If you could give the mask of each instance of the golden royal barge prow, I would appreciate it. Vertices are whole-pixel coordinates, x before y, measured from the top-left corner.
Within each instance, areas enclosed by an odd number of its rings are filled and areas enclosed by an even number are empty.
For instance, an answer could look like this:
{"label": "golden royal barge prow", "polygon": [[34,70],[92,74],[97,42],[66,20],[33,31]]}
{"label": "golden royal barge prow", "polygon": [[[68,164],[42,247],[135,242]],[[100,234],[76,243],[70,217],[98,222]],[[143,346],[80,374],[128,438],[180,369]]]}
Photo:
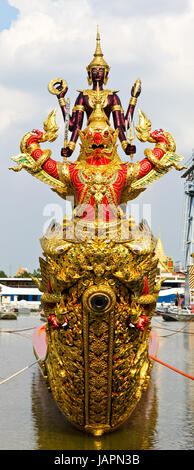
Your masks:
{"label": "golden royal barge prow", "polygon": [[[173,167],[179,170],[184,168],[178,164],[183,158],[175,153],[175,141],[169,133],[162,130],[151,132],[151,122],[139,108],[139,123],[135,130],[139,141],[155,143],[154,149],[145,149],[143,161],[133,163],[133,156],[136,150],[132,143],[134,136],[131,126],[135,106],[141,90],[141,83],[139,78],[132,87],[130,102],[125,117],[117,91],[102,88],[108,78],[109,67],[103,58],[98,31],[94,58],[87,68],[90,89],[80,91],[71,115],[69,111],[69,101],[64,98],[67,91],[67,83],[61,79],[52,80],[49,85],[49,91],[57,96],[65,121],[65,142],[61,152],[64,159],[63,163],[57,162],[51,158],[51,150],[41,150],[41,142],[52,142],[57,138],[56,111],[51,112],[44,124],[44,131],[34,130],[25,134],[21,142],[21,155],[12,158],[17,164],[13,171],[25,169],[32,175],[49,185],[61,197],[72,196],[75,201],[72,219],[64,218],[63,224],[53,223],[41,239],[43,254],[40,263],[42,280],[35,280],[42,293],[41,301],[47,323],[34,334],[34,352],[40,363],[47,384],[60,408],[69,421],[80,429],[99,435],[117,428],[128,418],[148,384],[153,364],[149,357],[149,347],[155,348],[151,328],[151,319],[154,314],[161,283],[155,282],[158,259],[155,254],[156,240],[144,221],[137,226],[132,218],[127,220],[122,205],[138,196],[148,185],[162,176]],[[75,162],[66,161],[73,152],[79,137],[81,142],[79,156]],[[124,152],[131,157],[131,161],[123,163],[117,152],[119,138]],[[81,131],[85,112],[87,117],[86,127]],[[112,113],[114,130],[109,120]],[[68,131],[72,133],[68,143]]]}

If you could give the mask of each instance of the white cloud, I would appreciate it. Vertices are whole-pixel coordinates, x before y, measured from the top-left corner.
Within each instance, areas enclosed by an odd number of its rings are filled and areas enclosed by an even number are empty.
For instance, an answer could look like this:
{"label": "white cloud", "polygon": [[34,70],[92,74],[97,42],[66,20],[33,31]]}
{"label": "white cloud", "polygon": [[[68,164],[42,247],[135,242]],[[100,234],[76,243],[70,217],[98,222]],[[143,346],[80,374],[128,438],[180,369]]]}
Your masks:
{"label": "white cloud", "polygon": [[[193,146],[192,137],[192,110],[190,105],[194,93],[193,86],[194,59],[192,50],[194,39],[194,6],[192,1],[184,2],[171,0],[168,8],[156,8],[154,0],[149,0],[146,6],[139,0],[137,8],[135,2],[122,1],[120,11],[118,7],[118,1],[107,2],[103,11],[103,1],[77,0],[30,0],[9,0],[9,4],[19,9],[19,15],[10,28],[0,33],[1,74],[0,85],[9,89],[8,98],[12,89],[21,93],[21,100],[8,100],[5,104],[5,116],[0,125],[1,130],[13,122],[13,115],[18,114],[18,101],[23,108],[23,93],[27,93],[24,101],[28,100],[30,112],[32,100],[34,113],[46,107],[46,87],[49,80],[56,76],[63,76],[68,82],[71,100],[74,100],[76,87],[82,88],[87,85],[85,68],[92,58],[95,46],[96,24],[100,24],[102,43],[105,58],[111,66],[110,83],[121,89],[121,94],[124,98],[124,106],[127,106],[131,85],[139,75],[143,83],[141,99],[147,106],[146,112],[159,124],[160,116],[165,115],[167,126],[171,118],[176,133],[176,125],[179,138],[187,136],[187,151]],[[52,102],[47,94],[48,103]]]}
{"label": "white cloud", "polygon": [[[109,87],[120,89],[120,96],[125,110],[130,96],[130,89],[135,79],[140,75],[143,85],[139,104],[152,121],[154,127],[163,127],[172,133],[177,143],[177,152],[189,155],[194,143],[193,134],[194,121],[193,114],[194,89],[193,85],[194,65],[193,47],[194,39],[194,5],[192,1],[170,0],[162,2],[161,12],[155,0],[143,1],[114,0],[105,2],[101,0],[9,0],[9,4],[17,8],[19,12],[17,19],[12,22],[10,29],[0,32],[0,53],[1,65],[0,88],[0,132],[3,137],[12,135],[11,152],[17,154],[20,140],[25,133],[33,128],[42,127],[42,123],[50,109],[57,106],[56,98],[47,93],[47,83],[57,76],[62,76],[68,81],[71,106],[77,94],[76,89],[88,87],[85,68],[92,59],[95,47],[96,25],[100,25],[102,47],[105,59],[111,67]],[[10,142],[1,149],[5,155],[10,153]],[[33,192],[34,186],[29,177],[29,191]],[[29,210],[34,204],[33,197],[28,203]],[[138,157],[140,161],[143,154],[143,148]],[[41,187],[41,191],[47,194],[48,190]],[[61,143],[57,142],[59,156]],[[59,134],[63,135],[63,125]],[[10,181],[5,173],[5,180]],[[139,144],[138,149],[145,146]],[[57,152],[53,152],[58,160]],[[26,259],[23,264],[29,264]],[[62,123],[58,114],[57,119]]]}
{"label": "white cloud", "polygon": [[0,111],[0,133],[4,132],[8,127],[14,126],[29,120],[29,110],[30,108],[31,115],[35,115],[37,111],[39,103],[37,98],[30,93],[24,92],[24,91],[12,88],[8,88],[4,86],[0,85],[0,100],[1,104]]}

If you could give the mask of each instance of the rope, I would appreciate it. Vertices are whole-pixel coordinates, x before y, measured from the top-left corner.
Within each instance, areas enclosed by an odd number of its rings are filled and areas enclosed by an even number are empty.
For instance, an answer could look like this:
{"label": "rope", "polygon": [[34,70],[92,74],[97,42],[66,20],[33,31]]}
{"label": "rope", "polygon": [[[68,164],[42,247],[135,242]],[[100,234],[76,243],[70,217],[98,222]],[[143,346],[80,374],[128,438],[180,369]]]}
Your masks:
{"label": "rope", "polygon": [[15,330],[8,330],[0,329],[0,333],[15,333],[24,331],[31,330],[35,329],[37,327],[30,327],[32,328],[27,328]]}
{"label": "rope", "polygon": [[[181,330],[175,330],[168,328],[162,327],[155,325],[154,324],[154,329],[157,329],[170,331],[176,333],[181,332]],[[185,331],[185,332],[182,331],[183,334],[191,336],[194,336],[194,332],[189,332]],[[172,335],[166,335],[164,336],[158,336],[161,337],[167,337]]]}
{"label": "rope", "polygon": [[0,384],[1,385],[7,382],[13,378],[17,376],[27,370],[34,365],[38,363],[40,359],[39,359],[27,366],[17,372],[9,377],[1,381]]}
{"label": "rope", "polygon": [[[189,324],[194,320],[194,318],[193,318],[187,322],[183,327],[178,330],[177,330],[174,332],[167,335],[161,335],[158,337],[163,337],[163,338],[171,336],[175,334],[183,331],[188,325]],[[191,332],[190,334],[192,334]]]}
{"label": "rope", "polygon": [[[173,367],[168,364],[163,362],[155,357],[151,355],[150,354],[150,359],[155,361],[162,365],[192,380],[194,380],[194,377],[183,372]],[[1,381],[0,384],[1,385],[5,383],[14,378],[20,374],[24,372],[40,361],[38,360],[36,360],[36,361],[25,367],[9,377]],[[20,330],[0,330],[0,332],[11,333],[15,333],[28,330],[32,330],[36,328],[37,327],[33,327],[31,328],[27,328]],[[162,336],[159,337],[166,337],[171,336],[184,330],[190,322],[194,320],[193,317],[189,322],[187,322],[185,326],[180,329],[168,335]]]}
{"label": "rope", "polygon": [[[168,364],[161,361],[155,357],[151,355],[150,354],[150,359],[151,359],[157,362],[174,371],[192,380],[194,380],[194,377],[183,372],[173,367]],[[168,337],[183,331],[188,325],[189,324],[194,320],[194,318],[193,318],[187,322],[183,327],[170,334],[166,335],[162,335],[158,337]],[[192,304],[192,312],[194,312],[194,309]]]}
{"label": "rope", "polygon": [[190,380],[194,380],[194,377],[187,374],[173,367],[168,364],[165,363],[161,361],[155,357],[151,355],[149,356],[150,358],[151,359],[158,362],[159,363],[176,372],[186,377],[192,379]]}

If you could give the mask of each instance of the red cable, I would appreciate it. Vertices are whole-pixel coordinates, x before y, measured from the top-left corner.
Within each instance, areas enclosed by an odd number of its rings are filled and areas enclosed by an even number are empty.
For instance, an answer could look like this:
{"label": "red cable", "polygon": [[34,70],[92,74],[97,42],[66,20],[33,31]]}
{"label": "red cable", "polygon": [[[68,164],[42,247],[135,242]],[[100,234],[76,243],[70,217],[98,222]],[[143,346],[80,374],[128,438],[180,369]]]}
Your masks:
{"label": "red cable", "polygon": [[[176,372],[186,377],[192,379],[190,380],[194,380],[194,377],[187,374],[167,364],[161,361],[155,357],[151,355],[148,357],[153,360],[158,362],[159,363]],[[192,312],[194,315],[194,306],[192,305],[191,306]],[[194,320],[194,318],[193,318],[187,323],[189,323]],[[187,325],[187,324],[184,327],[184,329]],[[170,336],[169,334],[168,336]]]}
{"label": "red cable", "polygon": [[161,364],[176,372],[178,372],[180,374],[184,375],[186,377],[192,379],[190,380],[194,380],[194,377],[187,374],[167,364],[161,361],[155,357],[151,355],[149,356],[152,360],[156,361]]}

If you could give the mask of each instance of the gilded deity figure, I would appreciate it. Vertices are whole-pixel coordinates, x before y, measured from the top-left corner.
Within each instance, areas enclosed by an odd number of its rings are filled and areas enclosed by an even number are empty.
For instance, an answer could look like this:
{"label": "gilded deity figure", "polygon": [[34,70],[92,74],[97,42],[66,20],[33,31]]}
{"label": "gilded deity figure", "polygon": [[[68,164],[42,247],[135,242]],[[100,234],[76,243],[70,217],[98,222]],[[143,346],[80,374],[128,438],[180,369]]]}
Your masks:
{"label": "gilded deity figure", "polygon": [[[147,387],[153,364],[149,356],[149,349],[152,342],[151,323],[161,285],[155,282],[158,260],[155,252],[156,240],[144,222],[138,225],[125,217],[121,205],[135,198],[151,184],[173,168],[180,170],[185,167],[178,164],[184,158],[175,152],[176,146],[174,139],[170,133],[161,129],[151,132],[151,123],[143,111],[138,108],[139,122],[135,129],[137,139],[141,142],[155,144],[153,149],[145,148],[144,157],[139,163],[132,160],[137,148],[132,144],[134,135],[131,128],[136,102],[141,90],[141,83],[139,78],[132,87],[130,101],[125,117],[117,91],[103,88],[108,79],[109,67],[103,58],[98,30],[97,32],[97,42],[93,60],[87,67],[88,81],[92,88],[80,91],[70,116],[69,103],[65,98],[67,86],[63,79],[52,80],[49,85],[49,91],[57,96],[65,121],[65,141],[62,150],[63,162],[54,160],[49,149],[41,150],[41,143],[52,142],[57,138],[56,110],[52,111],[44,123],[44,131],[34,130],[23,135],[20,146],[21,154],[11,159],[18,164],[13,170],[17,172],[23,169],[52,188],[60,197],[74,196],[74,209],[72,221],[65,218],[61,227],[53,224],[40,240],[44,257],[40,258],[41,280],[33,279],[42,293],[41,301],[46,323],[35,335],[34,352],[40,363],[46,382],[62,412],[75,426],[96,436],[117,429],[129,416]],[[131,161],[123,162],[118,153],[118,138],[125,153],[131,156]],[[80,150],[76,161],[68,160],[75,148],[78,137],[80,138]],[[84,111],[87,117],[86,127],[82,130]],[[112,112],[114,128],[110,124],[109,119]],[[68,143],[68,131],[72,136]]]}
{"label": "gilded deity figure", "polygon": [[[51,158],[51,150],[41,150],[40,144],[47,140],[51,142],[57,138],[57,128],[54,110],[44,124],[45,133],[38,130],[25,134],[21,142],[22,156],[13,158],[19,165],[15,171],[25,168],[37,178],[51,185],[54,191],[64,198],[68,195],[74,196],[76,209],[74,214],[76,218],[93,222],[97,220],[97,206],[102,205],[102,220],[106,223],[121,216],[121,209],[117,210],[119,205],[137,197],[141,192],[145,190],[147,185],[159,178],[173,166],[180,170],[178,163],[182,158],[175,153],[176,146],[173,138],[169,133],[162,130],[151,132],[151,123],[144,113],[139,109],[139,125],[135,127],[139,141],[155,143],[155,148],[144,150],[145,157],[139,162],[123,163],[117,152],[117,138],[119,138],[122,148],[127,155],[133,156],[136,151],[131,138],[126,134],[130,128],[137,99],[141,91],[141,79],[136,80],[131,91],[131,97],[125,117],[120,100],[115,90],[103,89],[103,84],[107,83],[110,67],[104,59],[100,44],[100,38],[99,31],[97,31],[96,48],[93,59],[87,68],[89,85],[93,85],[92,89],[80,91],[70,116],[67,102],[64,97],[67,91],[67,85],[65,80],[59,79],[52,80],[49,84],[49,91],[57,96],[65,120],[66,138],[61,152],[64,159],[63,163],[57,162]],[[76,162],[67,162],[75,148],[79,136],[81,141],[81,150]],[[86,128],[82,131],[84,112],[86,112],[87,120]],[[111,126],[109,120],[112,111],[114,130]],[[72,133],[68,143],[68,131]]]}
{"label": "gilded deity figure", "polygon": [[[121,102],[116,90],[103,89],[103,85],[106,85],[110,68],[106,61],[104,60],[102,50],[101,50],[99,29],[97,30],[96,47],[93,59],[87,67],[88,79],[88,84],[92,85],[92,89],[88,89],[80,91],[72,111],[72,116],[69,117],[69,129],[72,133],[70,141],[62,150],[61,154],[65,157],[70,157],[73,152],[83,123],[84,113],[85,112],[88,120],[93,110],[97,86],[99,86],[101,101],[104,111],[108,119],[112,113],[115,129],[120,130],[118,135],[123,149],[127,155],[134,154],[136,150],[126,139],[125,130],[126,122],[129,126],[129,122],[133,119],[134,108],[141,91],[141,84],[140,80],[132,87],[131,94],[131,98],[125,118]],[[66,116],[66,104],[64,97],[67,92],[67,86],[61,92],[59,88],[63,88],[62,83],[57,83],[56,91],[58,87],[60,92],[57,96],[60,104],[64,119]]]}

